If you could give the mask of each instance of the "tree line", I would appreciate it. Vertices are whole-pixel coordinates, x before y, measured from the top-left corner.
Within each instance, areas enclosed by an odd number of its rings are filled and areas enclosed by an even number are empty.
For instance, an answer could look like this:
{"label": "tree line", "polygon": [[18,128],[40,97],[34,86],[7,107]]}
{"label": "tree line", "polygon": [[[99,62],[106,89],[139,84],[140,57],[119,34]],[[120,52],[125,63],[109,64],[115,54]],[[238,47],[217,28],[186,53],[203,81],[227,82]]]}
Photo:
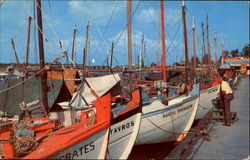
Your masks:
{"label": "tree line", "polygon": [[[225,52],[224,50],[224,57],[250,57],[250,44],[246,44],[241,50],[241,51],[238,49],[234,49],[230,51],[226,50]],[[204,54],[202,57],[201,62],[196,56],[196,63],[199,64],[208,64],[208,54]],[[194,57],[191,58],[191,62],[193,65],[194,61]],[[219,63],[222,57],[221,55],[220,58],[218,59]]]}

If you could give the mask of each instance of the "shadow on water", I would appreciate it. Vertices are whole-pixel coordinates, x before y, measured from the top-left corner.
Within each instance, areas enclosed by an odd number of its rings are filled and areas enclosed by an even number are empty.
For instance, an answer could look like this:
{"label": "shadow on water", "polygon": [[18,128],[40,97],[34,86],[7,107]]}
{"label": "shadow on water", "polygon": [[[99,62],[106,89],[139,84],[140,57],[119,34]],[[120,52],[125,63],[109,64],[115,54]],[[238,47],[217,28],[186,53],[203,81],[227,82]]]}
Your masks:
{"label": "shadow on water", "polygon": [[169,143],[164,143],[152,144],[142,145],[134,146],[130,155],[128,158],[129,159],[162,159],[166,157],[169,153],[177,144],[175,143],[171,143],[167,142]]}

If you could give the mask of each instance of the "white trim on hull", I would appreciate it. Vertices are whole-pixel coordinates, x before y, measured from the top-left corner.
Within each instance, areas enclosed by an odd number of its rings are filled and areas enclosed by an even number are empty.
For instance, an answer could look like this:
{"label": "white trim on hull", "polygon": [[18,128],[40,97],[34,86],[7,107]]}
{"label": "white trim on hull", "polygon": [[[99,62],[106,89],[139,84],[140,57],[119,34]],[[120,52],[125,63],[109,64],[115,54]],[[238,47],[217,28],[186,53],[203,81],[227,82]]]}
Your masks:
{"label": "white trim on hull", "polygon": [[107,151],[106,159],[127,159],[133,147],[138,134],[141,121],[141,113],[138,113],[122,121],[111,126],[110,133],[108,148],[108,153]]}
{"label": "white trim on hull", "polygon": [[[181,141],[185,136],[190,129],[192,125],[197,111],[199,100],[199,93],[200,92],[196,91],[196,95],[182,96],[173,99],[169,101],[168,105],[164,105],[160,99],[156,99],[151,103],[147,105],[143,106],[142,110],[143,114],[140,127],[139,134],[136,141],[136,145],[158,143],[176,141]],[[200,89],[196,86],[196,90]]]}
{"label": "white trim on hull", "polygon": [[195,117],[195,120],[198,120],[204,118],[204,117],[208,112],[208,111],[212,109],[213,105],[212,107],[212,100],[216,98],[218,94],[220,87],[220,85],[215,85],[217,86],[211,87],[205,90],[200,92],[200,99],[198,108],[197,113]]}
{"label": "white trim on hull", "polygon": [[109,128],[108,128],[99,132],[85,140],[69,148],[61,153],[58,154],[51,159],[104,159],[106,155],[107,148],[108,142],[109,132]]}

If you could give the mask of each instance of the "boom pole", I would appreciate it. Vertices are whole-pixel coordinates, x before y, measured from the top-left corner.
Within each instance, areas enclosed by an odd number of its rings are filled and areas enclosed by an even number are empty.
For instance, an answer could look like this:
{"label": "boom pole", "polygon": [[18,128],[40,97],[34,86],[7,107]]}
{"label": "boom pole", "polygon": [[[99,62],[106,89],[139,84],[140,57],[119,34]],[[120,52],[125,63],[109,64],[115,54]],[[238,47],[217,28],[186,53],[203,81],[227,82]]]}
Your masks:
{"label": "boom pole", "polygon": [[16,50],[15,46],[14,41],[15,40],[11,39],[12,49],[13,47],[13,53],[16,60],[16,63],[19,64],[19,62]]}

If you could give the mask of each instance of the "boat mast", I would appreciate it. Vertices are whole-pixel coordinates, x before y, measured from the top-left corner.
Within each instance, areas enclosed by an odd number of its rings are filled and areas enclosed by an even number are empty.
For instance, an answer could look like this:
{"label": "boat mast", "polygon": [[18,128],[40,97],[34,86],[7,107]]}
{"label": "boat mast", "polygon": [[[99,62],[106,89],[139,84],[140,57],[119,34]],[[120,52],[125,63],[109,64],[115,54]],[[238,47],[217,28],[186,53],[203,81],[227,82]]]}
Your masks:
{"label": "boat mast", "polygon": [[188,82],[188,73],[189,61],[188,46],[187,32],[186,23],[186,15],[184,1],[182,0],[182,13],[183,29],[184,40],[185,58],[185,79],[187,85]]}
{"label": "boat mast", "polygon": [[167,81],[166,66],[166,56],[165,41],[165,30],[164,15],[164,1],[162,0],[160,2],[160,6],[161,22],[161,32],[162,48],[162,59],[163,75],[163,79],[166,83]]}
{"label": "boat mast", "polygon": [[143,61],[144,47],[144,35],[142,35],[141,46],[139,58],[139,69],[142,69],[143,65]]}
{"label": "boat mast", "polygon": [[132,69],[132,55],[131,40],[131,0],[127,0],[127,16],[128,30],[127,28],[128,34],[127,32],[128,40],[128,61],[129,65],[128,68],[131,69]]}
{"label": "boat mast", "polygon": [[208,58],[209,66],[211,67],[212,64],[210,50],[210,46],[209,33],[208,17],[208,14],[206,14],[206,24],[207,38],[207,44]]}
{"label": "boat mast", "polygon": [[139,58],[139,78],[141,81],[142,77],[142,69],[144,66],[143,58],[144,56],[144,46],[145,48],[144,43],[144,35],[142,35],[141,46]]}
{"label": "boat mast", "polygon": [[214,32],[214,51],[215,61],[215,65],[217,65],[217,60],[218,62],[217,55],[217,49],[216,40],[217,42],[216,37],[216,32]]}
{"label": "boat mast", "polygon": [[76,25],[75,23],[74,28],[73,38],[72,49],[72,60],[75,64],[75,52],[74,54],[75,50],[74,52],[75,47],[75,43],[76,31]]}
{"label": "boat mast", "polygon": [[110,54],[110,58],[109,61],[110,59],[109,66],[109,70],[111,73],[113,61],[113,52],[114,46],[114,42],[112,42]]}
{"label": "boat mast", "polygon": [[204,35],[204,25],[205,24],[201,23],[202,31],[202,45],[203,43],[202,48],[202,60],[205,55],[206,53],[206,47]]}
{"label": "boat mast", "polygon": [[224,62],[225,53],[224,46],[224,39],[222,39],[221,50],[222,50],[221,59],[221,64],[225,63]]}
{"label": "boat mast", "polygon": [[[41,8],[41,0],[36,0],[37,14],[38,33],[39,49],[40,66],[40,70],[43,70],[45,67],[44,54],[43,37],[42,19]],[[41,81],[41,98],[42,106],[46,115],[48,115],[48,103],[47,90],[47,86],[46,82],[47,76],[45,72],[46,71],[41,71],[40,75]]]}
{"label": "boat mast", "polygon": [[19,62],[16,50],[15,46],[14,41],[15,40],[11,39],[11,44],[13,49],[13,53],[16,60],[16,63],[19,64]]}
{"label": "boat mast", "polygon": [[193,16],[192,18],[192,30],[193,44],[193,55],[194,53],[193,58],[193,65],[194,73],[196,76],[196,64],[197,66],[196,57],[196,41],[195,26],[195,21]]}
{"label": "boat mast", "polygon": [[89,25],[89,21],[86,27],[86,32],[85,45],[83,59],[83,69],[85,72],[86,66],[86,61],[87,53],[88,43],[88,39]]}
{"label": "boat mast", "polygon": [[30,26],[32,18],[30,15],[28,18],[27,33],[26,38],[25,53],[26,60],[25,63],[26,67],[28,65],[28,61],[29,53],[28,55],[29,51],[30,36]]}

